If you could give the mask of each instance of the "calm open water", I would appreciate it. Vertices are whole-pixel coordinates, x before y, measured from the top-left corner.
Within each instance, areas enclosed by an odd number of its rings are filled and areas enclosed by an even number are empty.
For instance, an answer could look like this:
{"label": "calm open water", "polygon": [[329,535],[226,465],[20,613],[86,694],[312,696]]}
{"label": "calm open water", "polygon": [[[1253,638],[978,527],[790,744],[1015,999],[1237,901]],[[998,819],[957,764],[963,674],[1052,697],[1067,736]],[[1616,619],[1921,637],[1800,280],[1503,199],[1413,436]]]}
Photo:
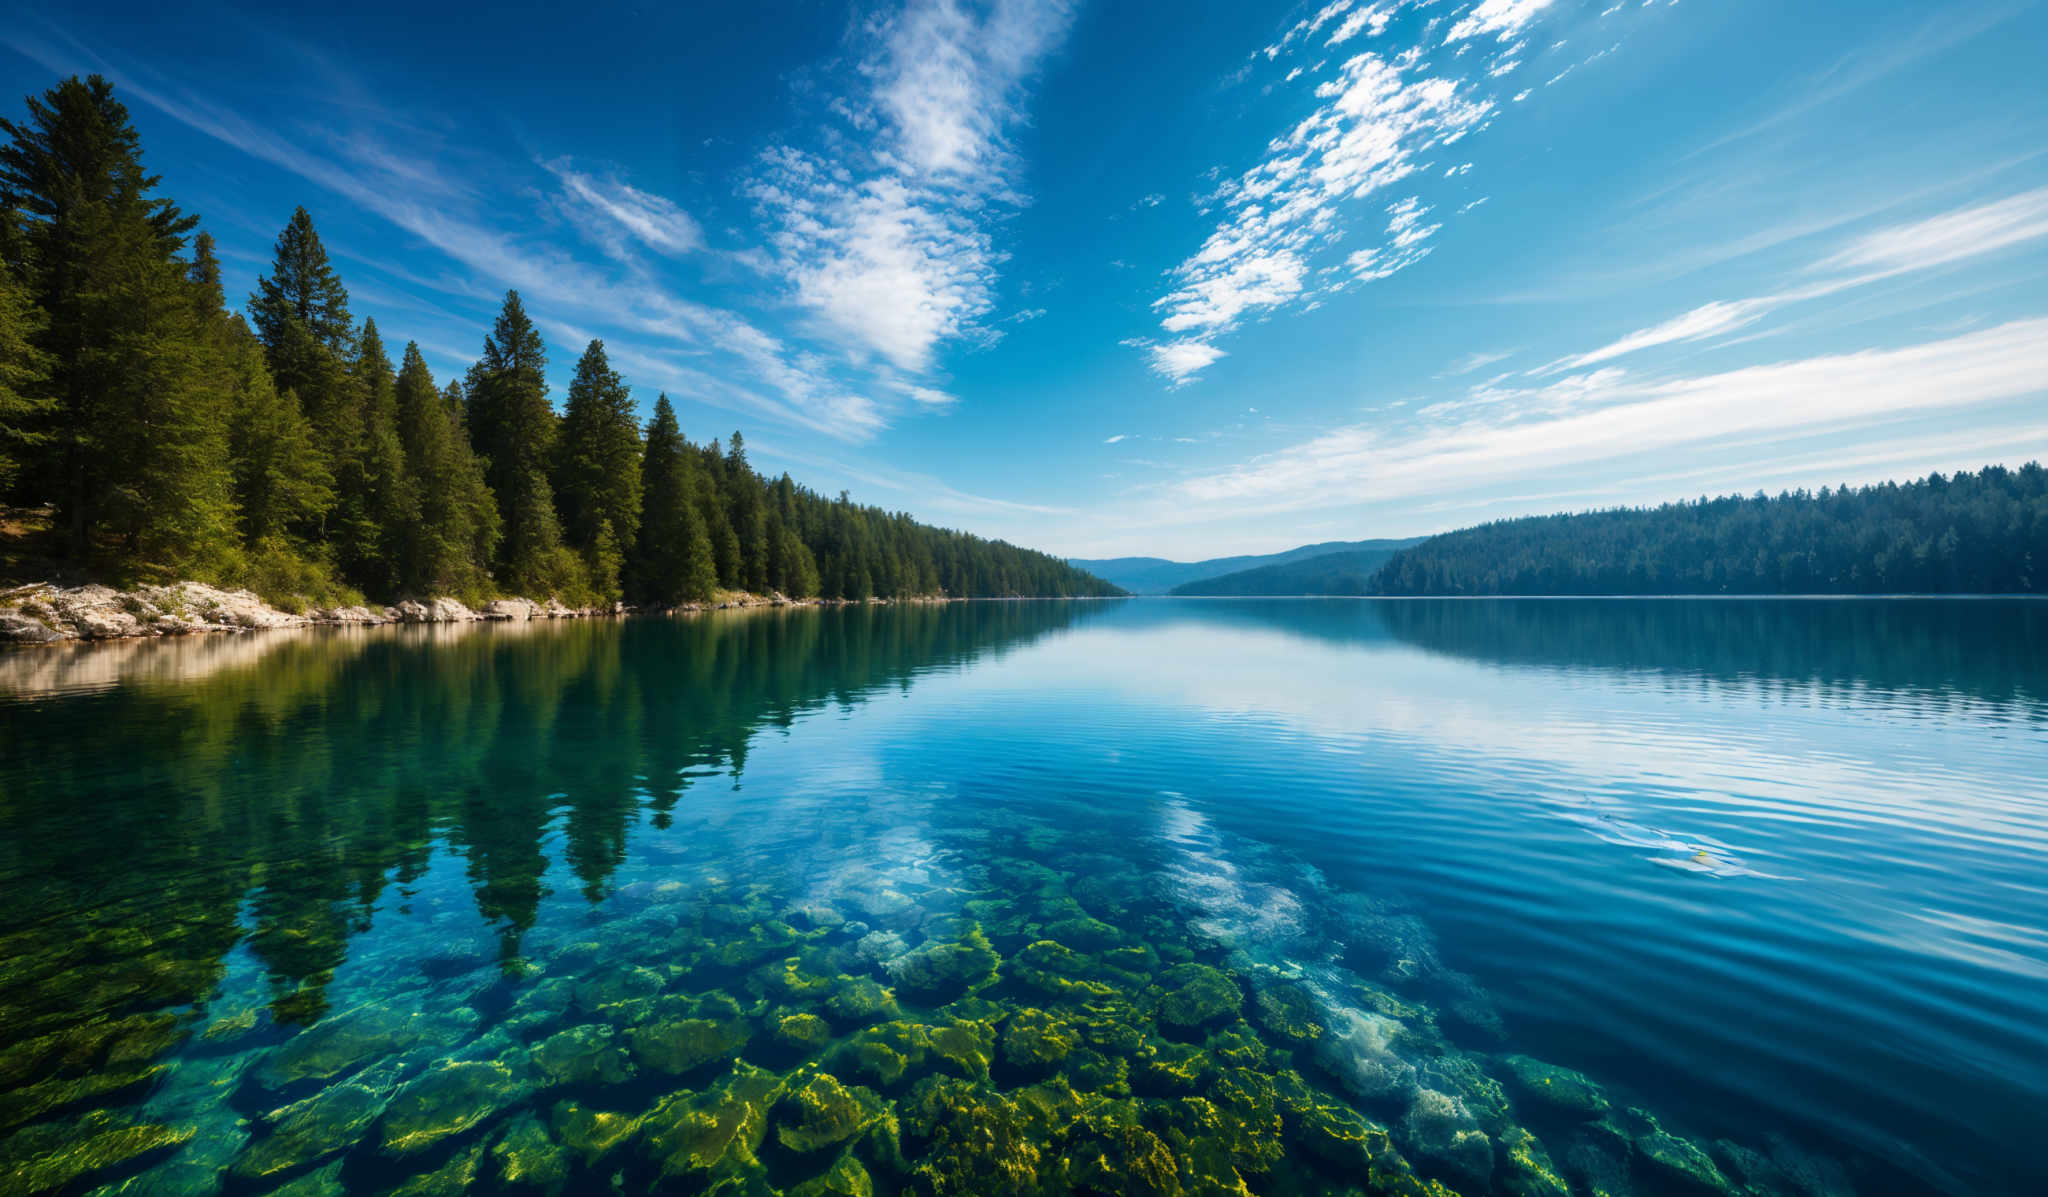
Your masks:
{"label": "calm open water", "polygon": [[0,654],[0,1192],[344,1192],[1121,1193],[1800,1194],[2048,1192],[2048,604],[2017,601],[1126,601],[719,613],[699,618],[264,634]]}

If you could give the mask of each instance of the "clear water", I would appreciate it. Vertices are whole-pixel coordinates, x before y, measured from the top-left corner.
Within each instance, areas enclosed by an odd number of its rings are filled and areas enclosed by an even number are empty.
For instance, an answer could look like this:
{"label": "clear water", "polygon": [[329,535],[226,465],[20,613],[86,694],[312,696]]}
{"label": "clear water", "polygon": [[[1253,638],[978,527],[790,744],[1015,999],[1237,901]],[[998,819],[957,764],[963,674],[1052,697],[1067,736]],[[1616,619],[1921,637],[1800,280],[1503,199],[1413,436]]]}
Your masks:
{"label": "clear water", "polygon": [[2043,1193],[2048,1176],[2048,604],[1988,601],[1385,602],[1144,600],[732,613],[692,619],[251,635],[0,655],[0,1192],[1291,1193],[1750,1194]]}

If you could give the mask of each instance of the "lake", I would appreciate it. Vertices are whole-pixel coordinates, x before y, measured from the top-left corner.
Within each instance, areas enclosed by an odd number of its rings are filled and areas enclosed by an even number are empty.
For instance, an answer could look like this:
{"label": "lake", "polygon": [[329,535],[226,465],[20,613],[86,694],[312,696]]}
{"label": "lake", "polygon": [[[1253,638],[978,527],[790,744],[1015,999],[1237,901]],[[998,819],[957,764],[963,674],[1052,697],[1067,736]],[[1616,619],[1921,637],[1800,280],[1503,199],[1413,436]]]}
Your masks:
{"label": "lake", "polygon": [[2048,604],[2022,601],[1609,601],[1127,600],[737,611],[690,618],[318,631],[8,652],[0,672],[0,1192],[207,1193],[707,1191],[802,1195],[923,1192],[1879,1195],[2048,1192]]}

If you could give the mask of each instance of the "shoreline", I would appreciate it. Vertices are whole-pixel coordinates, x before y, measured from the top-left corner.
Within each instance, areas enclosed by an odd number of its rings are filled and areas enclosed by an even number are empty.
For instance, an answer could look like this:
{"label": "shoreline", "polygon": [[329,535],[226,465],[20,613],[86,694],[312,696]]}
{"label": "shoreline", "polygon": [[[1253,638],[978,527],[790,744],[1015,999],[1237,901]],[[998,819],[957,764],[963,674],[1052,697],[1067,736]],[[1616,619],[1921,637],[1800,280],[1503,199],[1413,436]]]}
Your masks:
{"label": "shoreline", "polygon": [[[348,605],[291,612],[268,603],[251,591],[184,582],[122,590],[98,583],[68,588],[51,583],[28,583],[0,590],[0,646],[72,644],[281,629],[502,622],[613,617],[637,614],[690,613],[734,608],[843,605],[845,600],[791,599],[778,593],[764,596],[741,592],[708,602],[661,606],[612,605],[571,607],[555,599],[497,598],[474,609],[453,598],[409,599],[390,605]],[[954,600],[934,596],[868,602],[945,602]]]}

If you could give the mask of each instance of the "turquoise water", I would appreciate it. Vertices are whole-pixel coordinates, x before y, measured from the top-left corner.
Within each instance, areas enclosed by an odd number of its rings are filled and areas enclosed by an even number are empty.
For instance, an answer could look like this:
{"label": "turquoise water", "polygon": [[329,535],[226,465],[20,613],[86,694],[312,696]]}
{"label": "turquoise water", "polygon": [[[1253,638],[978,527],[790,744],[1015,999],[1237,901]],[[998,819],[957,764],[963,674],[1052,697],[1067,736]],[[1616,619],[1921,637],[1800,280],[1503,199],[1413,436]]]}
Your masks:
{"label": "turquoise water", "polygon": [[1430,1193],[1620,1194],[2042,1193],[2048,1175],[2048,604],[1992,601],[1129,601],[717,613],[689,619],[262,634],[0,655],[0,1192]]}

